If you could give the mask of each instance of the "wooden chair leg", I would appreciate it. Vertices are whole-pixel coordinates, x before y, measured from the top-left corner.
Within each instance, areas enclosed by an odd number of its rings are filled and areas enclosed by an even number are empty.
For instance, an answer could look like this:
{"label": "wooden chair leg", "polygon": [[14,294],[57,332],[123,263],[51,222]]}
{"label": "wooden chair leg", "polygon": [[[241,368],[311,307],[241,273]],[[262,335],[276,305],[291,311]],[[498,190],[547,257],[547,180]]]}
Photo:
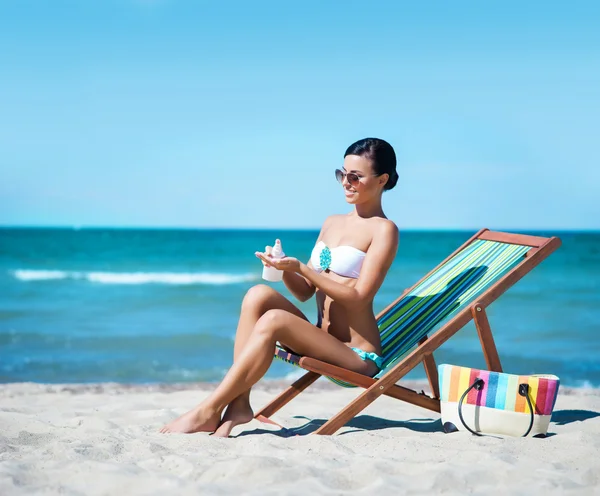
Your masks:
{"label": "wooden chair leg", "polygon": [[[368,389],[381,380],[376,379],[314,359],[307,357],[303,357],[301,366],[306,369],[324,376],[332,377],[349,383],[361,388]],[[440,401],[425,394],[420,393],[396,384],[383,387],[382,394],[397,399],[440,413]]]}
{"label": "wooden chair leg", "polygon": [[377,394],[370,394],[372,387],[366,390],[357,398],[332,417],[314,432],[314,434],[321,435],[332,435],[339,429],[352,419],[378,397],[381,395]]}
{"label": "wooden chair leg", "polygon": [[268,418],[288,403],[295,397],[312,384],[320,377],[320,374],[313,372],[307,372],[273,400],[259,411],[259,412],[255,414],[255,418]]}
{"label": "wooden chair leg", "polygon": [[430,410],[439,413],[440,411],[440,401],[424,394],[420,394],[397,385],[392,385],[387,388],[379,385],[379,381],[376,381],[372,386],[367,389],[353,401],[332,417],[318,429],[313,433],[319,435],[332,435],[351,420],[381,395],[387,395]]}
{"label": "wooden chair leg", "polygon": [[[439,385],[439,380],[437,368],[435,360],[432,353],[429,353],[424,355],[423,363],[431,390],[434,398],[439,399],[440,398]],[[423,344],[427,340],[427,336],[425,336],[419,341],[419,345]]]}
{"label": "wooden chair leg", "polygon": [[479,337],[486,362],[488,370],[496,372],[502,372],[502,368],[500,360],[491,330],[488,318],[484,306],[479,303],[476,303],[471,306],[471,311]]}
{"label": "wooden chair leg", "polygon": [[[411,352],[382,377],[342,410],[319,428],[314,434],[330,435],[334,433],[380,396],[417,365],[424,360],[423,356],[431,353],[451,337],[472,318],[467,312],[462,312],[453,318],[444,328],[439,330],[422,345]],[[430,399],[435,401],[439,404],[437,400]]]}

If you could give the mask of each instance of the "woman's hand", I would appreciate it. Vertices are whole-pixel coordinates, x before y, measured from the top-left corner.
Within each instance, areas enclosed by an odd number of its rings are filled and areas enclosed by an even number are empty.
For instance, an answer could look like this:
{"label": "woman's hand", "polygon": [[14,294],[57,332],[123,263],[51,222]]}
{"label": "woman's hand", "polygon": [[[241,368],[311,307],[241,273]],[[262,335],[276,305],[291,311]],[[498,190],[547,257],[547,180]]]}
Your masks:
{"label": "woman's hand", "polygon": [[262,261],[264,265],[273,267],[279,270],[282,270],[288,272],[298,272],[300,269],[300,261],[293,257],[286,257],[278,259],[276,258],[272,258],[272,256],[266,252],[255,252],[255,255]]}

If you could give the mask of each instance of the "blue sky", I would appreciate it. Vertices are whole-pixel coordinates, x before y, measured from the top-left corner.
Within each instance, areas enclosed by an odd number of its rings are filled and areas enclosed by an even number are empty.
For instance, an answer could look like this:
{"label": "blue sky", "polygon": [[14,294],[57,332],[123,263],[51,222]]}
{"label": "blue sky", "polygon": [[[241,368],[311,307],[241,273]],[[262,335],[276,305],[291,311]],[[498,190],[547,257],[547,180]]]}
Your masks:
{"label": "blue sky", "polygon": [[398,155],[399,187],[385,194],[384,211],[402,228],[600,229],[600,2],[332,2],[219,2],[160,0],[51,1],[0,0],[0,225],[318,228],[326,215],[349,211],[332,171],[341,165],[345,148],[356,140],[371,135],[391,141]]}

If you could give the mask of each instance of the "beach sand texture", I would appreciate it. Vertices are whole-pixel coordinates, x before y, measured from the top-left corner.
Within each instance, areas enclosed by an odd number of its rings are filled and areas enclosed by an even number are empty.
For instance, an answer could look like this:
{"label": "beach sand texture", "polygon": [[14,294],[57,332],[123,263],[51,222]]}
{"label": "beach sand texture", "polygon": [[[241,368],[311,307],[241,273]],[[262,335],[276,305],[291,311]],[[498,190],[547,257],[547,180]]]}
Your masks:
{"label": "beach sand texture", "polygon": [[[444,434],[437,414],[383,396],[334,436],[305,436],[359,393],[319,382],[278,412],[273,418],[287,428],[283,431],[257,421],[235,428],[231,439],[217,439],[206,434],[184,435],[160,435],[157,429],[204,398],[214,386],[205,384],[179,386],[67,385],[44,385],[28,383],[4,384],[0,389],[0,495],[23,494],[123,495],[176,494],[373,494],[383,490],[397,494],[600,494],[600,389],[561,389],[547,439],[476,437],[466,433]],[[256,408],[262,406],[283,388],[282,381],[260,382],[251,399]]]}

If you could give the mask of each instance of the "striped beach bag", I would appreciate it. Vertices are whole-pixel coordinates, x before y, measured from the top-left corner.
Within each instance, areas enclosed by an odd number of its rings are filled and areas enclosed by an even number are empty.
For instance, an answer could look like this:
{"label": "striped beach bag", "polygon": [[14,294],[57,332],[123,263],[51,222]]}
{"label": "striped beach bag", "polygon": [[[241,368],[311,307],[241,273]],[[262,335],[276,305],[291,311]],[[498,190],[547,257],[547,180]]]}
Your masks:
{"label": "striped beach bag", "polygon": [[546,435],[559,388],[559,378],[554,375],[536,375],[522,376],[445,364],[438,366],[440,390],[442,424],[445,432],[454,432],[458,430],[466,430],[476,435],[491,434],[514,436],[537,436],[542,437]]}

